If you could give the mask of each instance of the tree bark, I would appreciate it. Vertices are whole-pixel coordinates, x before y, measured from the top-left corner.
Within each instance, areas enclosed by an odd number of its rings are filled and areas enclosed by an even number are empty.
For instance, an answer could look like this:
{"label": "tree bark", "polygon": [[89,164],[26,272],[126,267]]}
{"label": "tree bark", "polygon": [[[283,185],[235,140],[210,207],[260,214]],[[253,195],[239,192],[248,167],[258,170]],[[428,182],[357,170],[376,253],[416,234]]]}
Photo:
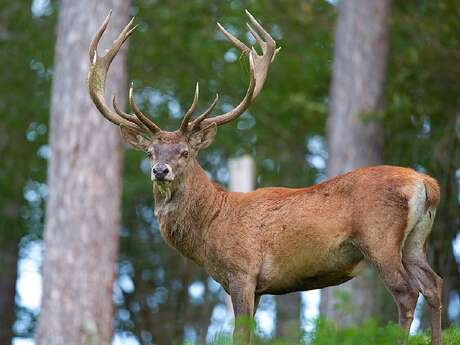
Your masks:
{"label": "tree bark", "polygon": [[[335,35],[335,55],[331,93],[331,104],[327,127],[328,158],[327,175],[331,177],[350,171],[359,167],[380,164],[383,160],[383,128],[376,115],[381,107],[388,52],[388,20],[390,9],[390,0],[348,0],[340,2],[338,22]],[[339,287],[324,289],[321,294],[320,312],[322,316],[333,320],[342,325],[355,324],[370,316],[379,316],[383,286],[376,282],[375,273],[367,270],[362,275]]]}
{"label": "tree bark", "polygon": [[18,250],[19,240],[10,240],[0,244],[0,255],[2,259],[0,265],[0,340],[0,344],[11,344],[13,336],[13,325],[15,321],[16,313],[15,295],[16,289],[17,272]]}
{"label": "tree bark", "polygon": [[[110,9],[114,9],[111,22],[100,48],[102,52],[115,38],[128,21],[130,2],[123,0],[82,0],[78,1],[62,0],[60,6],[57,40],[55,51],[55,65],[51,104],[50,135],[51,156],[48,169],[49,196],[46,215],[44,238],[45,253],[44,258],[44,292],[36,339],[39,345],[65,344],[70,345],[99,345],[111,343],[113,310],[112,299],[112,288],[115,276],[118,245],[118,233],[120,225],[121,169],[122,148],[118,129],[103,118],[92,103],[87,90],[86,80],[89,64],[88,49],[91,39]],[[126,53],[123,49],[114,62],[110,73],[109,90],[121,97],[126,95]]]}

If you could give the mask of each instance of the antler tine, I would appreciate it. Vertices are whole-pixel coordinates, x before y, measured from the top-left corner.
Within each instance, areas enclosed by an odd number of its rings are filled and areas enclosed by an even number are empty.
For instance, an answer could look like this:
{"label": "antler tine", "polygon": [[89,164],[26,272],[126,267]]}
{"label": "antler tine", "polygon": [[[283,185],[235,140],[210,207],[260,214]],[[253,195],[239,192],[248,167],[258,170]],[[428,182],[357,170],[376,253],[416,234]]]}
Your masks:
{"label": "antler tine", "polygon": [[130,21],[115,40],[112,46],[106,54],[105,57],[109,63],[112,61],[124,43],[132,34],[137,27],[137,25],[136,24],[133,28],[132,26],[134,22],[135,18],[134,16]]}
{"label": "antler tine", "polygon": [[181,123],[180,127],[180,131],[184,133],[188,132],[188,128],[189,122],[197,106],[199,97],[199,84],[197,81],[196,85],[194,97],[192,104],[185,114]]}
{"label": "antler tine", "polygon": [[97,49],[99,42],[109,23],[112,12],[112,10],[110,10],[100,27],[94,36],[90,44],[89,52],[89,56],[91,63],[95,63],[97,61],[95,61],[97,57]]}
{"label": "antler tine", "polygon": [[265,43],[259,35],[251,26],[249,23],[246,23],[246,25],[248,29],[256,40],[258,44],[262,47],[264,44]]}
{"label": "antler tine", "polygon": [[189,131],[192,131],[196,129],[204,119],[208,117],[215,107],[219,99],[219,95],[217,93],[215,97],[215,98],[208,108],[200,115],[194,120],[190,123],[189,124]]}
{"label": "antler tine", "polygon": [[154,134],[162,130],[152,121],[144,114],[140,111],[136,104],[134,100],[133,93],[133,83],[130,84],[129,93],[129,101],[130,105],[136,116],[142,123],[144,125]]}
{"label": "antler tine", "polygon": [[133,19],[127,24],[113,44],[108,53],[103,56],[99,56],[97,52],[98,45],[102,36],[107,28],[112,13],[111,10],[95,34],[92,40],[89,48],[90,68],[88,79],[88,85],[90,96],[96,107],[104,117],[113,123],[120,126],[124,126],[134,130],[140,133],[146,133],[146,126],[141,126],[130,118],[122,115],[118,112],[110,109],[105,100],[105,86],[106,78],[111,62],[123,44],[132,34],[136,27],[132,27]]}
{"label": "antler tine", "polygon": [[253,55],[251,51],[249,55],[250,71],[250,83],[245,96],[238,106],[237,106],[232,110],[226,113],[211,118],[203,119],[201,122],[201,128],[202,128],[212,123],[216,123],[218,125],[222,125],[226,123],[230,122],[238,117],[248,108],[251,103],[256,84]]}
{"label": "antler tine", "polygon": [[267,76],[269,65],[273,62],[276,55],[281,48],[276,48],[276,42],[248,10],[244,10],[249,19],[249,23],[246,23],[247,27],[258,43],[262,50],[262,55],[258,55],[254,48],[251,49],[254,54],[255,62],[256,86],[253,97],[256,98],[261,91]]}
{"label": "antler tine", "polygon": [[243,53],[248,55],[250,67],[250,83],[245,96],[238,106],[226,113],[218,116],[201,120],[201,128],[211,123],[215,123],[219,125],[229,122],[241,115],[247,109],[251,103],[259,94],[265,82],[270,64],[273,60],[280,48],[276,48],[276,42],[252,15],[246,9],[246,13],[250,22],[246,24],[249,30],[260,46],[262,50],[262,55],[259,55],[254,48],[251,49],[230,33],[219,23],[217,23],[218,27],[231,43]]}
{"label": "antler tine", "polygon": [[131,114],[126,113],[119,109],[117,102],[116,104],[116,99],[115,94],[112,98],[112,104],[114,109],[116,113],[125,119],[129,121],[134,123],[140,127],[144,128],[145,127],[146,128],[140,120],[135,116]]}
{"label": "antler tine", "polygon": [[270,44],[274,46],[276,45],[276,43],[270,35],[255,18],[246,8],[245,12],[247,16],[248,16],[251,23],[262,37],[265,41],[265,43]]}
{"label": "antler tine", "polygon": [[[246,24],[249,30],[256,40],[261,47],[264,54],[267,53],[268,47],[270,50],[274,50],[273,55],[270,62],[274,62],[274,59],[281,49],[281,47],[276,48],[276,43],[272,37],[268,33],[252,15],[247,9],[245,11],[250,20],[251,24],[247,23]],[[259,36],[262,35],[266,42]],[[251,25],[252,24],[256,29],[254,29]],[[257,29],[260,33],[260,35],[257,31]],[[255,52],[254,47],[253,50]]]}
{"label": "antler tine", "polygon": [[218,22],[217,21],[217,25],[218,27],[221,31],[234,46],[239,49],[244,53],[246,53],[250,51],[250,48],[249,48],[243,43],[238,39],[230,33]]}

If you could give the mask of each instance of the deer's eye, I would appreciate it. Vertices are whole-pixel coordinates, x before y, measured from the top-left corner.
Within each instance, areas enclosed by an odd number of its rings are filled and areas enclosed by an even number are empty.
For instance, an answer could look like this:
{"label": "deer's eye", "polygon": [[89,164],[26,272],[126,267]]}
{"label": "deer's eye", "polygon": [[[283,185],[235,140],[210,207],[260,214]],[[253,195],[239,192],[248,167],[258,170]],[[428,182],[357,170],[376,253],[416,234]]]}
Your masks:
{"label": "deer's eye", "polygon": [[186,158],[189,156],[189,151],[187,150],[185,150],[181,152],[181,157]]}
{"label": "deer's eye", "polygon": [[147,157],[150,159],[154,158],[153,157],[153,153],[149,151],[147,153]]}

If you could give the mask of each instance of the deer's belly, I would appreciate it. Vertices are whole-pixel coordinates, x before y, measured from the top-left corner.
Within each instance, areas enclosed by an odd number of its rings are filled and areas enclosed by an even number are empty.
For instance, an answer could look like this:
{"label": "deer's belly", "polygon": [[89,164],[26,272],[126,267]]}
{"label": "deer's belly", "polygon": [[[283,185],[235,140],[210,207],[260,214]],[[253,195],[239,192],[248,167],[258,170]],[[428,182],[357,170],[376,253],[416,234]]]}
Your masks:
{"label": "deer's belly", "polygon": [[343,243],[336,248],[304,248],[304,251],[295,253],[285,253],[285,255],[267,255],[262,263],[257,286],[257,293],[264,294],[281,294],[296,291],[303,291],[341,284],[357,275],[365,265],[366,262],[361,252],[350,243]]}

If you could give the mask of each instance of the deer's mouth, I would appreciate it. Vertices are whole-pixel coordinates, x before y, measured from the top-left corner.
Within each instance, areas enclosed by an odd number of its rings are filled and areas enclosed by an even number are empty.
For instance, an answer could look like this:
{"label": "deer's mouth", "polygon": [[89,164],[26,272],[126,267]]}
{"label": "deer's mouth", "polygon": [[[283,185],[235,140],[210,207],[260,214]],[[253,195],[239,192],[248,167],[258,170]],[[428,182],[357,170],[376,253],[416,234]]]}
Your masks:
{"label": "deer's mouth", "polygon": [[155,179],[154,178],[153,183],[160,186],[166,186],[170,185],[173,181],[174,180],[166,179]]}
{"label": "deer's mouth", "polygon": [[154,180],[153,183],[153,187],[154,191],[158,191],[162,198],[163,198],[167,201],[171,200],[172,190],[171,185],[173,181],[171,180]]}
{"label": "deer's mouth", "polygon": [[173,176],[156,176],[152,174],[151,179],[152,182],[158,184],[169,184],[173,182],[174,180],[174,176],[171,174],[169,174]]}

